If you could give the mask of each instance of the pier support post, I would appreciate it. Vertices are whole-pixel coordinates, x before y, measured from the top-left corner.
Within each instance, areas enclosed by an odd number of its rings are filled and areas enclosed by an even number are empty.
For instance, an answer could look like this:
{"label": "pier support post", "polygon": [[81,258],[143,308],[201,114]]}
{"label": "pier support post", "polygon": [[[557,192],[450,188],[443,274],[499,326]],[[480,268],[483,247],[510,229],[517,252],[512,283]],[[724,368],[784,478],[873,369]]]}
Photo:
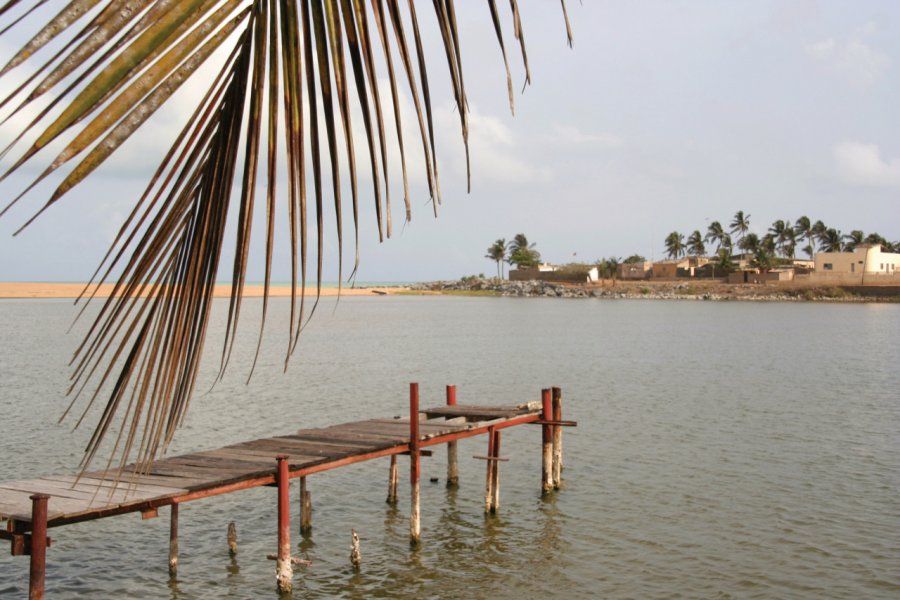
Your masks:
{"label": "pier support post", "polygon": [[[447,443],[447,487],[457,487],[459,482],[458,455],[457,441],[452,441]],[[446,385],[446,402],[447,406],[456,406],[456,385]]]}
{"label": "pier support post", "polygon": [[307,488],[307,480],[306,476],[300,476],[300,534],[310,534],[312,527],[312,511],[311,494]]}
{"label": "pier support post", "polygon": [[410,542],[414,545],[420,541],[420,466],[419,443],[419,392],[418,383],[410,383],[410,453],[411,499],[410,522]]}
{"label": "pier support post", "polygon": [[544,494],[554,489],[552,459],[553,455],[552,438],[552,426],[547,423],[553,420],[552,402],[550,389],[542,389],[542,420],[546,422],[542,426],[542,490]]}
{"label": "pier support post", "polygon": [[393,505],[397,504],[398,496],[398,482],[399,476],[397,459],[396,455],[391,455],[390,460],[389,481],[388,488],[387,503]]}
{"label": "pier support post", "polygon": [[168,571],[171,578],[177,576],[178,554],[178,523],[179,507],[178,503],[171,504],[170,523],[169,547],[168,560]]}
{"label": "pier support post", "polygon": [[29,600],[43,600],[45,587],[46,563],[47,521],[49,495],[39,493],[30,496],[32,503],[31,544],[29,583]]}
{"label": "pier support post", "polygon": [[485,512],[488,513],[492,512],[493,504],[493,471],[495,462],[493,458],[495,454],[494,444],[495,440],[494,435],[494,427],[488,429],[488,448],[486,458],[485,500]]}
{"label": "pier support post", "polygon": [[237,537],[236,526],[234,522],[229,522],[227,530],[227,541],[229,549],[229,555],[233,557],[237,555]]}
{"label": "pier support post", "polygon": [[491,512],[495,513],[499,511],[500,505],[500,430],[495,430],[491,433],[493,440],[493,455],[494,459],[487,462],[493,465],[491,489],[492,491],[492,499]]}
{"label": "pier support post", "polygon": [[[561,484],[562,458],[562,426],[558,424],[553,427],[553,436],[552,440],[553,456],[552,466],[553,472],[553,485],[555,489],[559,489]],[[562,423],[562,399],[561,388],[557,387],[552,387],[552,408],[553,414],[552,419],[558,423]]]}
{"label": "pier support post", "polygon": [[277,465],[276,478],[278,497],[278,549],[276,563],[276,574],[277,588],[280,593],[290,592],[292,588],[292,580],[293,574],[291,556],[290,531],[289,490],[288,457],[280,454],[277,458]]}
{"label": "pier support post", "polygon": [[357,533],[355,529],[351,529],[351,553],[350,557],[351,563],[355,570],[359,571],[361,563],[360,541]]}

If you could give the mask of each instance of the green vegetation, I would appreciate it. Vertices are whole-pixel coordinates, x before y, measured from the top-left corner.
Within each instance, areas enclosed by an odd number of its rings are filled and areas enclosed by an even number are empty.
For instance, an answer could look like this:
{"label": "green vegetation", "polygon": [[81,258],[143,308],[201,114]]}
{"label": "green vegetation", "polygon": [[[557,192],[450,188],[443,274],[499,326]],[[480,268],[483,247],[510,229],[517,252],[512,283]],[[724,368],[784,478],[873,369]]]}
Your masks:
{"label": "green vegetation", "polygon": [[524,234],[518,233],[513,239],[510,245],[508,262],[515,265],[520,269],[531,268],[539,265],[541,260],[541,255],[535,248],[536,243],[530,243]]}

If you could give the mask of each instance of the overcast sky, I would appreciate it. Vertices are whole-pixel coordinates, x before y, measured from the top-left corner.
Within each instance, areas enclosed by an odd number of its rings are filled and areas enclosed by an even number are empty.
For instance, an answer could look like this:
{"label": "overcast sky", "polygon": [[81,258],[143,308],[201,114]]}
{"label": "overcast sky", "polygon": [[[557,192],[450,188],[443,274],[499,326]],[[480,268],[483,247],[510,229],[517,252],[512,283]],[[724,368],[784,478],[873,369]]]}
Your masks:
{"label": "overcast sky", "polygon": [[[574,49],[567,48],[563,20],[556,2],[533,0],[521,3],[533,84],[520,94],[524,73],[509,30],[506,35],[516,91],[516,116],[510,116],[503,68],[488,10],[482,2],[458,2],[463,60],[471,114],[472,192],[466,195],[462,146],[442,56],[431,49],[443,200],[438,220],[432,216],[420,171],[413,178],[413,220],[403,228],[401,203],[394,205],[395,237],[378,244],[369,188],[364,187],[359,281],[426,280],[495,272],[484,252],[494,240],[525,233],[549,262],[587,261],[636,253],[660,259],[665,236],[674,229],[686,235],[716,219],[726,225],[739,209],[751,215],[751,230],[763,235],[774,220],[807,216],[843,231],[877,232],[894,241],[900,234],[900,1],[755,0],[569,1],[568,6],[575,37]],[[202,85],[187,88],[144,134],[130,141],[118,157],[15,239],[12,234],[45,200],[50,189],[40,188],[0,221],[0,281],[78,281],[88,279],[131,206]],[[0,198],[7,201],[27,183],[19,176],[0,185]],[[289,262],[284,255],[276,263],[275,279],[287,279]],[[326,256],[327,280],[336,277],[336,254]],[[258,258],[249,279],[262,278],[262,262]],[[1,39],[0,52],[9,57],[12,41]],[[395,203],[401,196],[394,176]]]}

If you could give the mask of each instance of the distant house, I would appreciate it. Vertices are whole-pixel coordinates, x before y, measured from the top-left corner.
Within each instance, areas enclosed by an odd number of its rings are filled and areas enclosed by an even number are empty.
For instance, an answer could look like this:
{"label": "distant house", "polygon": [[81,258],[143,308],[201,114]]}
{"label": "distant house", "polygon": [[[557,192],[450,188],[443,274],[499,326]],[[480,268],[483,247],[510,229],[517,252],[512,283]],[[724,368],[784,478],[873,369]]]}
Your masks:
{"label": "distant house", "polygon": [[509,271],[509,280],[514,281],[525,281],[534,280],[554,282],[585,283],[598,282],[599,274],[597,267],[588,265],[580,265],[576,264],[561,266],[544,263],[536,267],[523,269],[513,269]]}
{"label": "distant house", "polygon": [[794,269],[780,268],[761,273],[758,269],[744,269],[733,272],[728,275],[728,283],[736,284],[745,283],[759,284],[764,283],[782,281],[794,281]]}
{"label": "distant house", "polygon": [[900,272],[900,254],[884,252],[879,244],[860,244],[851,252],[830,252],[817,254],[815,260],[815,271],[817,275],[838,274],[892,275],[896,272]]}
{"label": "distant house", "polygon": [[624,263],[617,266],[617,277],[621,279],[630,280],[640,280],[650,278],[653,264],[651,261],[641,261],[643,262],[629,263]]}
{"label": "distant house", "polygon": [[652,279],[671,279],[695,277],[697,268],[709,263],[709,258],[700,256],[688,256],[678,259],[672,259],[654,262],[652,266]]}

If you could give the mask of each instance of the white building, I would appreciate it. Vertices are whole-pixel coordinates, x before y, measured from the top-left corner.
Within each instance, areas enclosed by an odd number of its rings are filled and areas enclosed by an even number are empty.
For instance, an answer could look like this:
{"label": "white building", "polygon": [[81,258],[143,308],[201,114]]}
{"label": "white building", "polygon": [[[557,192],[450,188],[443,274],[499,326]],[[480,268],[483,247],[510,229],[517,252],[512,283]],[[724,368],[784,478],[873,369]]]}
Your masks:
{"label": "white building", "polygon": [[815,268],[816,274],[854,274],[891,275],[900,271],[900,254],[896,253],[883,252],[880,244],[860,244],[851,252],[830,252],[817,254],[815,258]]}

